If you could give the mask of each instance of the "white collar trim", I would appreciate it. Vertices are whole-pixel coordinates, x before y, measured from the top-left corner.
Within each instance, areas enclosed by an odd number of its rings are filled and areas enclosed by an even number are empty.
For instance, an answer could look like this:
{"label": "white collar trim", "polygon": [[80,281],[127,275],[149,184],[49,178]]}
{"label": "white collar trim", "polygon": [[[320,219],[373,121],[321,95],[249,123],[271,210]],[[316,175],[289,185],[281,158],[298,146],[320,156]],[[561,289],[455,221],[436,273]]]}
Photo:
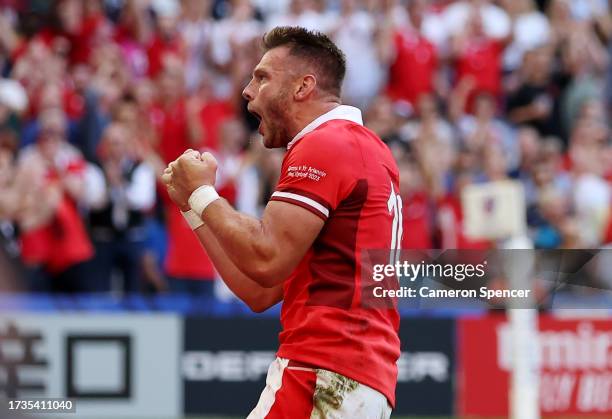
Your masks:
{"label": "white collar trim", "polygon": [[340,105],[326,113],[321,115],[305,126],[287,145],[287,151],[298,141],[303,137],[317,128],[324,123],[333,120],[346,120],[351,121],[360,125],[363,125],[362,115],[360,110],[356,107],[345,105]]}

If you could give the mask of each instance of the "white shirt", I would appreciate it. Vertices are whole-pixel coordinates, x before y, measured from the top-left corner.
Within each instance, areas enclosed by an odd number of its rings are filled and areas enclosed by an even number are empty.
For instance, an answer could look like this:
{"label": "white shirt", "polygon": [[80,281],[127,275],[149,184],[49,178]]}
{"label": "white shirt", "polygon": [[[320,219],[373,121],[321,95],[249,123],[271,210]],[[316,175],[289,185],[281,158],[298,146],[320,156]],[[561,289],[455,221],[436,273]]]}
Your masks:
{"label": "white shirt", "polygon": [[347,70],[342,90],[344,101],[362,106],[366,106],[369,101],[377,95],[380,90],[384,77],[383,68],[377,53],[374,36],[375,22],[371,15],[362,11],[358,11],[345,18],[340,18],[340,26],[335,34],[334,40],[338,47],[345,53],[347,62]]}
{"label": "white shirt", "polygon": [[205,71],[205,59],[204,52],[210,35],[211,25],[208,20],[196,21],[198,22],[186,21],[180,23],[180,31],[185,42],[187,53],[187,58],[185,68],[185,76],[187,89],[191,91],[195,90],[198,86]]}
{"label": "white shirt", "polygon": [[511,45],[506,48],[503,59],[504,67],[509,70],[515,70],[521,66],[524,54],[530,50],[546,44],[550,38],[550,26],[547,17],[540,12],[534,11],[529,13],[523,14],[516,19],[514,27],[514,39]]}
{"label": "white shirt", "polygon": [[[483,27],[485,34],[493,38],[503,38],[509,35],[511,28],[511,22],[509,17],[504,10],[492,4],[485,4],[480,10]],[[472,4],[463,1],[451,4],[444,12],[444,20],[450,34],[454,35],[463,31],[469,19],[472,12]]]}
{"label": "white shirt", "polygon": [[[155,204],[155,175],[153,170],[147,163],[141,163],[134,171],[132,178],[131,183],[124,185],[124,192],[128,209],[137,210],[148,210]],[[84,202],[89,208],[96,209],[100,209],[107,205],[111,197],[104,174],[101,168],[92,164],[88,164],[85,173],[85,186]]]}

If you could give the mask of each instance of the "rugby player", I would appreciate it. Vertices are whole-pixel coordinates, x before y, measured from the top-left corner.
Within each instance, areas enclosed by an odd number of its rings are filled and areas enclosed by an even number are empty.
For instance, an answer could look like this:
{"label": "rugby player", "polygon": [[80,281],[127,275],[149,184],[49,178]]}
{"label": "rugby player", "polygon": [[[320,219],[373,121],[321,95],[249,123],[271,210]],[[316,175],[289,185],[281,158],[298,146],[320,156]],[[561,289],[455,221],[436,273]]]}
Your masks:
{"label": "rugby player", "polygon": [[249,111],[260,119],[259,131],[267,148],[287,148],[277,186],[260,220],[241,214],[218,196],[214,188],[217,164],[212,154],[188,150],[165,170],[163,178],[172,199],[179,206],[229,288],[257,313],[282,301],[280,344],[276,359],[269,368],[265,387],[257,404],[247,418],[388,418],[394,405],[397,375],[396,362],[400,354],[399,317],[395,308],[373,309],[362,305],[360,253],[363,249],[388,249],[401,242],[401,230],[398,226],[399,186],[398,169],[387,146],[373,133],[363,126],[361,112],[356,108],[340,104],[341,87],[345,71],[345,56],[325,35],[297,27],[277,27],[263,36],[264,53],[243,93]]}

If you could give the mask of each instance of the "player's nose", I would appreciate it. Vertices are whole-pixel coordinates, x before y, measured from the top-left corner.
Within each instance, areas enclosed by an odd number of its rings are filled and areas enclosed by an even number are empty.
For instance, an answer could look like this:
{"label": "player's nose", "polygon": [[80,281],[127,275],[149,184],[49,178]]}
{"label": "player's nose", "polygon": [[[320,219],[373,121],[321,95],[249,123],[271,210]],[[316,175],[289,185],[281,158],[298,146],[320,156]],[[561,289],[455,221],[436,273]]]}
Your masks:
{"label": "player's nose", "polygon": [[248,82],[250,83],[243,89],[242,93],[242,97],[249,102],[253,100],[254,98],[254,94],[252,86],[252,82]]}

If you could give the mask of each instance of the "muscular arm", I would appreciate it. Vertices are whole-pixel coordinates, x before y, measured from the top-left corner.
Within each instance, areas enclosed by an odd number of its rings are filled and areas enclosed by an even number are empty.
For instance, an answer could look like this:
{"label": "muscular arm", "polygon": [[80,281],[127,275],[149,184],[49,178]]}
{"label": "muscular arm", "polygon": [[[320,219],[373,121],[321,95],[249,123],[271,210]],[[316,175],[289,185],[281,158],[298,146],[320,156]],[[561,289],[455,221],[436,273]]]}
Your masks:
{"label": "muscular arm", "polygon": [[280,284],[272,288],[265,288],[261,286],[241,272],[228,257],[208,227],[204,225],[195,230],[195,234],[206,250],[208,255],[227,286],[243,301],[255,312],[261,312],[281,301],[283,297],[283,285]]}
{"label": "muscular arm", "polygon": [[260,286],[270,288],[278,286],[294,270],[314,241],[324,224],[323,220],[309,211],[298,206],[283,202],[272,201],[268,203],[261,220],[237,212],[225,200],[217,200],[208,206],[201,216],[219,244],[236,267]]}
{"label": "muscular arm", "polygon": [[[274,288],[283,282],[296,267],[312,244],[324,225],[324,221],[313,213],[299,206],[289,203],[273,201],[269,202],[261,220],[242,214],[234,209],[224,199],[217,199],[209,204],[200,215],[211,234],[207,234],[205,229],[200,238],[207,249],[213,244],[207,242],[211,235],[225,254],[225,257],[218,256],[219,262],[228,258],[239,272],[258,286],[268,289]],[[170,196],[180,207],[183,212],[189,210],[188,198],[199,186],[215,184],[216,160],[208,153],[201,154],[188,150],[167,168],[162,178],[167,185]],[[223,277],[232,278],[236,272],[230,267],[223,265],[223,269],[231,270]],[[217,246],[212,247],[213,254],[223,255],[217,251]]]}

